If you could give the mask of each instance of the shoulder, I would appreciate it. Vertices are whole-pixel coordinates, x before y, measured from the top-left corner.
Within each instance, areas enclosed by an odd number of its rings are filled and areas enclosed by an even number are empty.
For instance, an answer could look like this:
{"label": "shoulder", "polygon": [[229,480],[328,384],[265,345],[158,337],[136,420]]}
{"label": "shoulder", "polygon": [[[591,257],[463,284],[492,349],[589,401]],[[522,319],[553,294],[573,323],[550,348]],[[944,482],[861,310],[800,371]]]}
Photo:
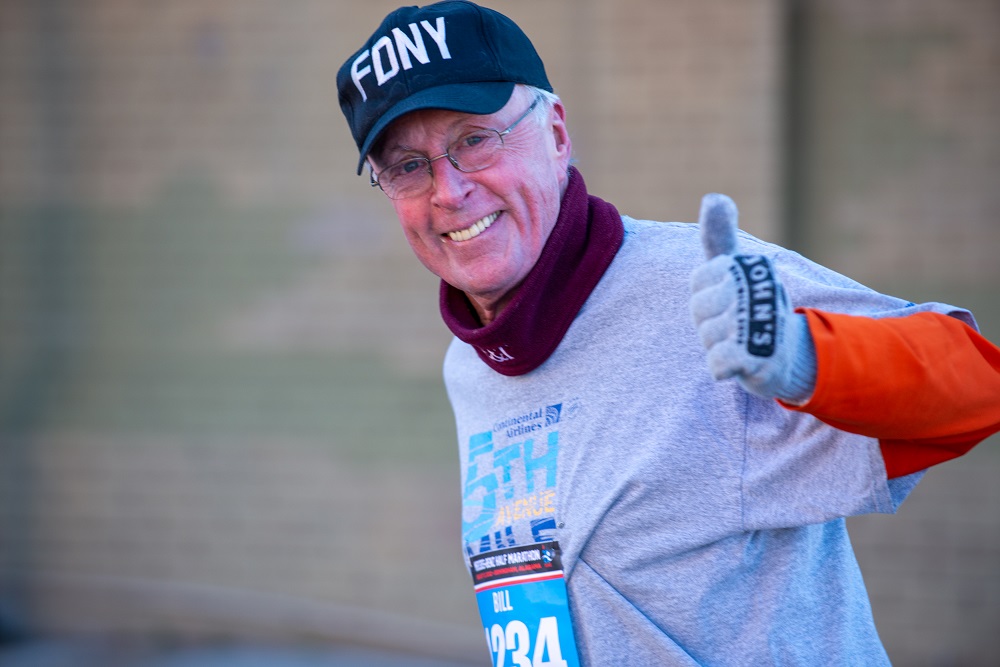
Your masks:
{"label": "shoulder", "polygon": [[699,227],[696,223],[680,222],[664,222],[648,220],[642,220],[623,215],[622,220],[625,233],[622,247],[634,252],[667,249],[679,255],[685,255],[693,252],[700,247]]}
{"label": "shoulder", "polygon": [[[609,272],[614,281],[641,288],[647,295],[678,290],[688,293],[691,272],[705,260],[700,235],[700,226],[695,223],[640,220],[622,215],[625,237],[621,249]],[[758,238],[743,230],[738,230],[739,253],[750,255],[763,255],[769,258],[794,305],[855,314],[891,314],[913,305],[903,300],[881,294],[849,277],[782,246]]]}
{"label": "shoulder", "polygon": [[[621,248],[615,261],[618,270],[633,271],[633,280],[641,280],[641,276],[652,276],[662,278],[666,273],[681,276],[686,283],[692,270],[705,261],[699,224],[687,222],[665,222],[636,219],[623,215],[622,219],[625,232]],[[741,254],[764,254],[773,260],[784,254],[794,254],[780,246],[761,240],[742,230],[738,230]]]}
{"label": "shoulder", "polygon": [[643,276],[661,276],[665,273],[689,274],[701,259],[698,226],[692,223],[639,220],[623,215],[624,236],[621,247],[612,266],[617,271],[631,272],[633,280],[641,280]]}
{"label": "shoulder", "polygon": [[[622,219],[625,232],[623,247],[629,257],[641,258],[656,257],[662,259],[664,255],[669,255],[674,262],[692,267],[704,261],[704,251],[701,240],[699,224],[690,222],[665,222],[635,219],[623,214]],[[739,251],[743,254],[759,254],[774,258],[780,256],[797,254],[776,244],[762,240],[743,230],[737,230],[739,241]]]}

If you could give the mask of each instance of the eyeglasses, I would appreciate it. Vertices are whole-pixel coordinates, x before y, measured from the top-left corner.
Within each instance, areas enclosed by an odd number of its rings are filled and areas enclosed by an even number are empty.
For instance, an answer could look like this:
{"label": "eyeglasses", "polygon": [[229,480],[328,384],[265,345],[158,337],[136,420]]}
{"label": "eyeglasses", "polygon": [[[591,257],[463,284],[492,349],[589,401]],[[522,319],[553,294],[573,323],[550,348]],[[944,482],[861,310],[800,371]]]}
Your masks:
{"label": "eyeglasses", "polygon": [[397,200],[421,195],[430,190],[433,182],[433,173],[431,163],[446,157],[455,169],[465,173],[480,171],[496,163],[504,149],[503,137],[508,134],[536,108],[541,98],[539,95],[527,110],[509,126],[504,130],[477,128],[465,133],[449,146],[447,152],[435,157],[409,157],[386,168],[377,174],[371,171],[371,187],[378,187],[391,199]]}

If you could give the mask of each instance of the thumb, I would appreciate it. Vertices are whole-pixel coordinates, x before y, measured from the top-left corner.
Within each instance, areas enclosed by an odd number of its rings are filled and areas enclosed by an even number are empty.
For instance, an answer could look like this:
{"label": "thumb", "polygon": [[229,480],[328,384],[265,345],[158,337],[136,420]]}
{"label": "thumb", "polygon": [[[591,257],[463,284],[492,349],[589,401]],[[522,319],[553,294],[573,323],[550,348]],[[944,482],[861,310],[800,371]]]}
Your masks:
{"label": "thumb", "polygon": [[738,210],[732,199],[726,195],[715,193],[705,194],[702,200],[699,217],[702,243],[707,259],[711,259],[719,255],[736,255],[737,245]]}

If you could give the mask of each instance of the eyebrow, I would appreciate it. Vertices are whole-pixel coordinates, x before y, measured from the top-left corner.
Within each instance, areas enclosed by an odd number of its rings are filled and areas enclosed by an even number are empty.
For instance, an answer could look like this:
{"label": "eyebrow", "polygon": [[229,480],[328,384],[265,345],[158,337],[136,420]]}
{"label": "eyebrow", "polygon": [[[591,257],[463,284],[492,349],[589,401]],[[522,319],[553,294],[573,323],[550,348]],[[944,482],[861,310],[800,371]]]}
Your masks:
{"label": "eyebrow", "polygon": [[[467,132],[473,129],[495,129],[489,127],[488,123],[469,123],[473,119],[495,116],[495,113],[486,115],[472,114],[464,114],[447,125],[444,132],[446,136],[456,134],[453,138],[448,140],[448,146]],[[425,157],[425,153],[403,142],[399,142],[392,144],[384,143],[369,153],[374,156],[381,162],[387,162],[386,167],[398,161],[396,159],[388,160],[383,159],[386,155],[395,154],[403,155],[410,154]]]}

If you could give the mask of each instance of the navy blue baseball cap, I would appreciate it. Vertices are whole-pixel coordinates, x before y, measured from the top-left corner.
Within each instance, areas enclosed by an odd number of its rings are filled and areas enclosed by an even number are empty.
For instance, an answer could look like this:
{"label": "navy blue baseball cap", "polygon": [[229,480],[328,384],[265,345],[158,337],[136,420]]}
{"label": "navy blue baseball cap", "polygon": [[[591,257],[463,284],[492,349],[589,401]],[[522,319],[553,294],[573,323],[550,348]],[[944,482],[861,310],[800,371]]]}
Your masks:
{"label": "navy blue baseball cap", "polygon": [[529,39],[513,21],[498,12],[464,0],[447,0],[423,7],[403,7],[390,13],[363,46],[342,64],[337,77],[340,104],[360,152],[357,174],[361,174],[366,156],[381,133],[400,116],[419,109],[434,108],[474,114],[492,114],[502,108],[510,98],[516,83],[526,84],[552,92],[541,60]]}

